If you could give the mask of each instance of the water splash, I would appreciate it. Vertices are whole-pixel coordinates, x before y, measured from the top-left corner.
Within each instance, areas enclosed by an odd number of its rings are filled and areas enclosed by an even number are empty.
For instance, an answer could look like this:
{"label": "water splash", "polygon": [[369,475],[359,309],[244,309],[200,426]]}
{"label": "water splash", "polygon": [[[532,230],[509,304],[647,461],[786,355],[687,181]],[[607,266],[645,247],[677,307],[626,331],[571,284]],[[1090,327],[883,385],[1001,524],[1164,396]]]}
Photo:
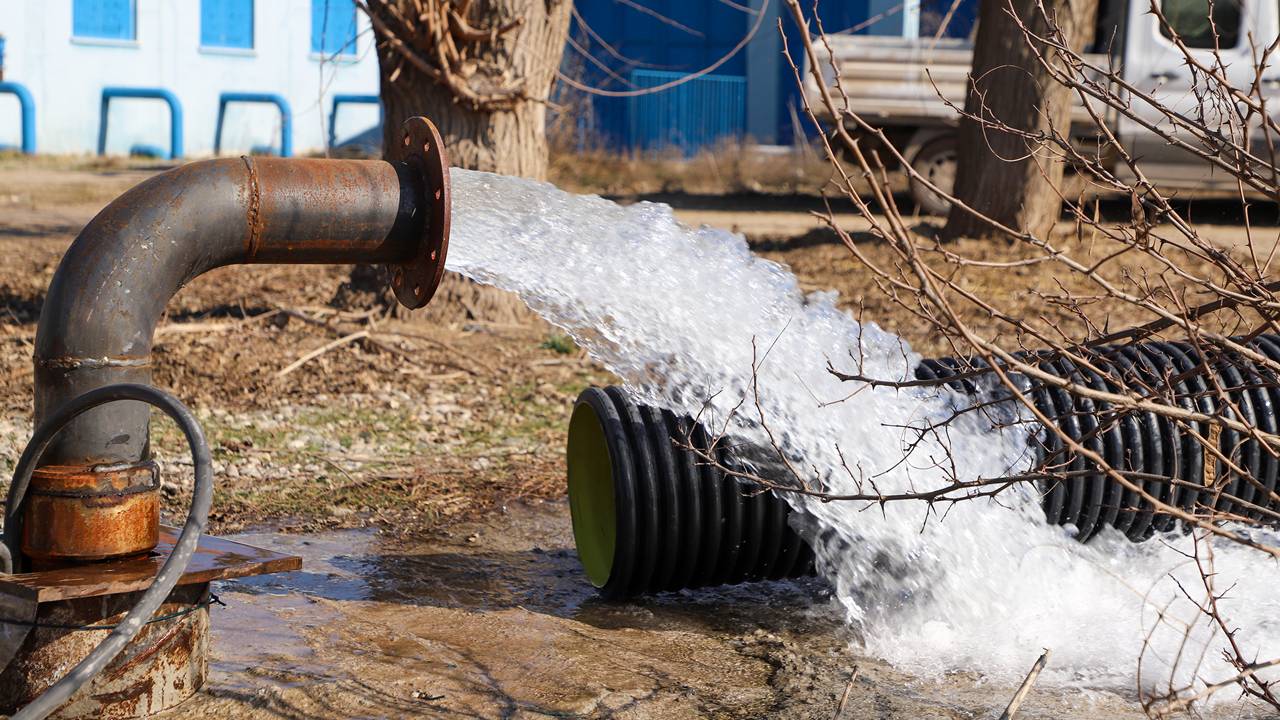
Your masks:
{"label": "water splash", "polygon": [[[669,207],[648,202],[623,207],[599,197],[568,194],[547,184],[454,169],[454,222],[448,268],[517,294],[534,310],[567,333],[646,401],[678,410],[724,418],[751,391],[754,366],[762,407],[787,452],[817,467],[832,492],[851,492],[855,485],[843,466],[875,478],[881,492],[937,487],[953,472],[960,478],[999,477],[1027,466],[1026,432],[1015,427],[998,430],[986,416],[972,412],[949,426],[945,439],[924,437],[901,463],[915,427],[948,418],[963,399],[945,390],[866,388],[841,403],[825,404],[854,390],[826,372],[827,362],[879,378],[905,378],[919,358],[903,339],[836,308],[834,293],[804,294],[787,268],[751,254],[743,237],[713,228],[689,229],[676,221]],[[1173,536],[1134,546],[1112,530],[1083,547],[1063,529],[1046,525],[1034,497],[1014,490],[996,501],[958,503],[940,518],[914,502],[880,507],[796,500],[823,530],[819,561],[868,651],[923,676],[966,668],[1006,682],[1019,679],[1044,647],[1055,653],[1042,682],[1131,690],[1145,642],[1142,683],[1151,687],[1188,680],[1202,659],[1201,674],[1213,680],[1234,674],[1218,657],[1224,641],[1179,590],[1179,582],[1197,599],[1202,593],[1187,537]],[[1280,573],[1274,563],[1236,547],[1217,547],[1217,589],[1233,587],[1223,605],[1243,641],[1261,659],[1280,656]],[[740,421],[736,431],[760,442],[758,426]]]}

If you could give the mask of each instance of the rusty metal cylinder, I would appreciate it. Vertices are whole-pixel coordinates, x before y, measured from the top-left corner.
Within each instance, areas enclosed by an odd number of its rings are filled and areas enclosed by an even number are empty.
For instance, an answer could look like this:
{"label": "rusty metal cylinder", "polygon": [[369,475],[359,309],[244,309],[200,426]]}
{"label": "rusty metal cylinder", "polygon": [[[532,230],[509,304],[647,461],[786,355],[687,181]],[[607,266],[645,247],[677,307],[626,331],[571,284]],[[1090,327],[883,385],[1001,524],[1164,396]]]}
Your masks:
{"label": "rusty metal cylinder", "polygon": [[56,565],[118,558],[146,553],[156,546],[159,531],[160,489],[158,467],[153,461],[107,467],[45,466],[34,471],[24,508],[22,550],[34,569]]}
{"label": "rusty metal cylinder", "polygon": [[304,264],[401,263],[414,256],[421,230],[422,183],[416,179],[417,171],[407,165],[380,161],[264,158],[245,158],[236,160],[246,167],[247,195],[243,200],[247,223],[241,262]]}
{"label": "rusty metal cylinder", "polygon": [[[181,586],[174,590],[126,651],[117,656],[104,670],[51,716],[56,720],[87,720],[91,718],[141,718],[172,708],[193,695],[204,685],[208,672],[209,632],[208,583]],[[0,714],[9,714],[31,702],[98,645],[136,602],[140,592],[77,598],[41,603],[35,624],[13,661],[0,670]]]}

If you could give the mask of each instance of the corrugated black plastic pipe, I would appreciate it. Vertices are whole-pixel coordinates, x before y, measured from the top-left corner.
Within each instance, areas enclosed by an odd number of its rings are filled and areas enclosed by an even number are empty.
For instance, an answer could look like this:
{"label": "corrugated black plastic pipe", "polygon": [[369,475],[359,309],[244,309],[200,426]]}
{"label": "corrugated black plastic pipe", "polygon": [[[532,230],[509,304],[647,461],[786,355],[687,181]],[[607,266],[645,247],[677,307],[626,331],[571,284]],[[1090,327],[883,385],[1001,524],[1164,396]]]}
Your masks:
{"label": "corrugated black plastic pipe", "polygon": [[[668,590],[802,576],[813,573],[813,551],[788,523],[792,510],[785,500],[752,484],[726,476],[674,442],[689,437],[695,446],[705,450],[710,439],[699,425],[665,410],[636,404],[620,387],[589,388],[580,395],[571,418],[567,444],[569,493],[576,545],[587,576],[606,598],[618,598]],[[720,451],[719,460],[729,468],[744,458]]]}
{"label": "corrugated black plastic pipe", "polygon": [[[568,437],[569,490],[576,543],[589,579],[607,597],[616,598],[657,591],[798,576],[812,572],[813,553],[790,523],[791,507],[776,495],[718,472],[672,441],[688,439],[705,451],[708,434],[689,419],[633,402],[620,387],[584,390],[573,412]],[[1280,511],[1276,490],[1280,463],[1249,436],[1224,428],[1216,439],[1218,452],[1249,474],[1246,478],[1205,448],[1197,437],[1212,438],[1214,434],[1197,422],[1185,427],[1153,412],[1123,412],[1052,386],[1027,384],[1036,407],[1068,436],[1101,455],[1112,468],[1135,473],[1147,493],[1176,508],[1232,512],[1260,523],[1266,509]],[[1024,356],[1049,373],[1098,390],[1158,396],[1185,409],[1239,420],[1268,433],[1280,432],[1280,385],[1274,372],[1237,356],[1204,357],[1187,343],[1152,341],[1146,343],[1088,350],[1088,367],[1050,353]],[[1045,432],[1035,441],[1040,467],[1062,473],[1066,477],[1041,484],[1042,506],[1049,523],[1074,526],[1079,540],[1088,541],[1109,525],[1136,542],[1177,527],[1176,520],[1104,474],[1086,458],[1067,452],[1055,433]],[[917,369],[917,378],[948,380],[951,388],[973,395],[980,389],[961,361],[925,360]],[[731,452],[716,450],[726,468],[746,459],[761,474],[759,458],[770,454],[739,446]],[[1280,336],[1261,336],[1245,343],[1259,353],[1280,363]]]}
{"label": "corrugated black plastic pipe", "polygon": [[[1280,511],[1280,500],[1275,493],[1280,463],[1253,438],[1226,427],[1215,432],[1198,421],[1183,425],[1152,412],[1124,411],[1048,386],[1033,387],[1031,396],[1038,409],[1066,434],[1102,456],[1110,467],[1139,476],[1145,492],[1171,506],[1202,512],[1229,513],[1261,523],[1267,510]],[[1280,384],[1274,372],[1237,355],[1203,355],[1186,342],[1151,341],[1139,344],[1091,349],[1085,356],[1094,369],[1051,354],[1027,355],[1043,370],[1078,384],[1109,392],[1132,392],[1164,399],[1184,409],[1237,420],[1268,434],[1280,431]],[[1079,540],[1088,541],[1109,525],[1136,541],[1176,528],[1176,520],[1104,474],[1085,458],[1065,452],[1055,433],[1044,433],[1038,449],[1041,466],[1070,476],[1042,485],[1043,507],[1048,522],[1075,526]],[[945,379],[959,375],[961,363],[947,359],[924,361],[917,370],[917,377]],[[1252,340],[1236,339],[1263,356],[1280,362],[1280,336],[1260,336]],[[956,379],[948,384],[955,389],[973,394],[977,387],[967,379]],[[1196,436],[1209,439],[1218,452],[1210,452]]]}

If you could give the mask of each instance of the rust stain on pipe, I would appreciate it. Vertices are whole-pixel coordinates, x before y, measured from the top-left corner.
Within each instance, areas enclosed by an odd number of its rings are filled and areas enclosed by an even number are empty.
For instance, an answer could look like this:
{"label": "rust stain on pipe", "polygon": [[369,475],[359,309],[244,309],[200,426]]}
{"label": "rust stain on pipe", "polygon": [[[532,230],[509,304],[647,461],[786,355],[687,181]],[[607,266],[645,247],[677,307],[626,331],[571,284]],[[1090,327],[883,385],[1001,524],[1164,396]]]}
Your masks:
{"label": "rust stain on pipe", "polygon": [[160,488],[158,467],[153,461],[146,461],[138,464],[110,467],[44,466],[34,472],[25,509],[22,544],[23,553],[39,566],[131,556],[150,551],[157,544],[159,527]]}
{"label": "rust stain on pipe", "polygon": [[246,256],[251,263],[256,257],[262,231],[260,214],[261,206],[260,189],[252,157],[244,156],[242,158],[248,171],[250,196],[248,205],[247,222],[249,231],[246,241],[245,250]]}

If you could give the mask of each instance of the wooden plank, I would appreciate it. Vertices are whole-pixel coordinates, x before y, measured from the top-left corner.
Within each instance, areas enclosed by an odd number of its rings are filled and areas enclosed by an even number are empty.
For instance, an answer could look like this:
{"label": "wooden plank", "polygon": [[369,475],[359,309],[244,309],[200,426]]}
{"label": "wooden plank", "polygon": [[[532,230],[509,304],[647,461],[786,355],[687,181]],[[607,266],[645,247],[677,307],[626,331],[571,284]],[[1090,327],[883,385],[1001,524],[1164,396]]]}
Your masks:
{"label": "wooden plank", "polygon": [[[177,528],[161,526],[160,541],[155,551],[149,556],[131,559],[88,564],[39,572],[0,576],[0,593],[23,599],[45,602],[139,591],[149,587],[164,561],[170,553],[179,533]],[[210,581],[296,570],[301,567],[301,558],[207,535],[202,537],[178,585],[205,584]]]}

